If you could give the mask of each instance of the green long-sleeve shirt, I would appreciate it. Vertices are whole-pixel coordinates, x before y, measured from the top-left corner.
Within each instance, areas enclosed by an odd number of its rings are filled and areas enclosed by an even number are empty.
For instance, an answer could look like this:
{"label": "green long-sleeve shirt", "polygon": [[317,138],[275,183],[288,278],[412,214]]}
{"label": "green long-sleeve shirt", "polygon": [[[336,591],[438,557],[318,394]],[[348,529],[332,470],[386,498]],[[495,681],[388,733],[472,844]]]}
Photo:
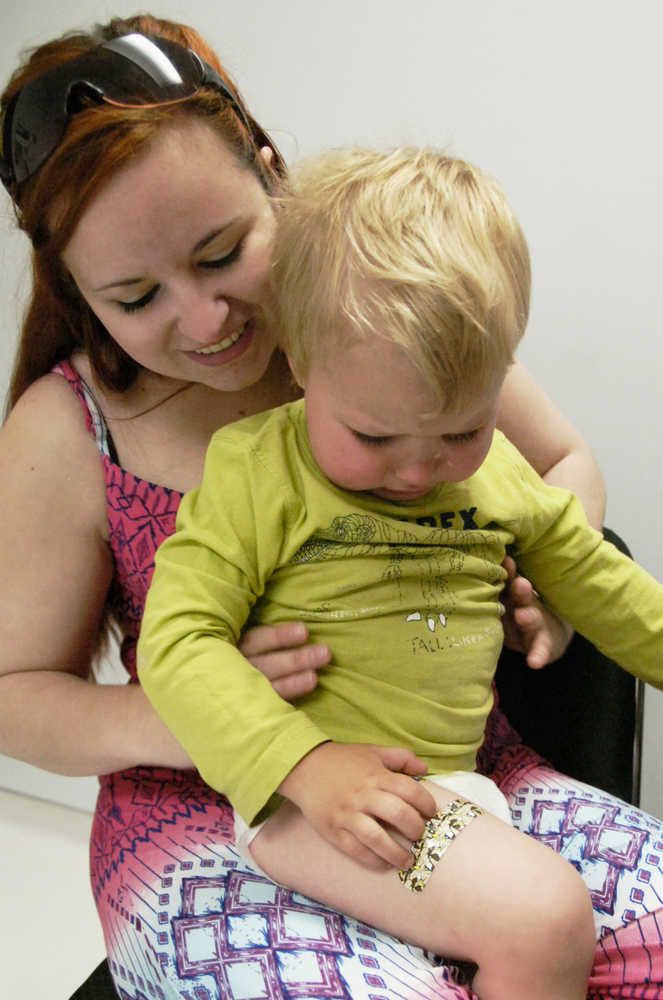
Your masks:
{"label": "green long-sleeve shirt", "polygon": [[[159,548],[139,643],[139,672],[145,691],[209,784],[225,794],[250,823],[300,759],[325,739],[407,746],[426,762],[432,772],[473,768],[492,701],[491,683],[503,640],[499,599],[505,576],[501,563],[508,549],[549,605],[627,670],[663,687],[663,587],[588,526],[580,503],[568,492],[547,486],[499,431],[485,461],[475,475],[460,484],[442,484],[421,501],[401,505],[334,487],[322,474],[311,455],[301,400],[218,431],[210,444],[202,486],[183,498],[177,532]],[[316,691],[292,705],[281,700],[264,677],[234,647],[244,625],[287,621],[305,621],[314,641],[327,641],[333,652],[333,664],[321,671]]]}

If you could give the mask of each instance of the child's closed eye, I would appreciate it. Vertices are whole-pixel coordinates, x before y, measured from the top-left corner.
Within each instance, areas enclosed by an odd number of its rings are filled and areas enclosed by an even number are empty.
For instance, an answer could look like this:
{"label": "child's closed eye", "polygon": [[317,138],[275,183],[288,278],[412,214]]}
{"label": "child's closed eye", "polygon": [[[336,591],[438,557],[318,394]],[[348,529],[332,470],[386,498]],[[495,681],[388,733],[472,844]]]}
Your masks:
{"label": "child's closed eye", "polygon": [[480,430],[476,429],[471,431],[454,434],[449,434],[443,435],[443,438],[446,443],[454,444],[465,443],[469,442],[475,439]]}
{"label": "child's closed eye", "polygon": [[389,436],[376,436],[368,435],[356,430],[352,430],[352,433],[355,438],[362,443],[370,447],[379,447],[384,446],[394,440]]}

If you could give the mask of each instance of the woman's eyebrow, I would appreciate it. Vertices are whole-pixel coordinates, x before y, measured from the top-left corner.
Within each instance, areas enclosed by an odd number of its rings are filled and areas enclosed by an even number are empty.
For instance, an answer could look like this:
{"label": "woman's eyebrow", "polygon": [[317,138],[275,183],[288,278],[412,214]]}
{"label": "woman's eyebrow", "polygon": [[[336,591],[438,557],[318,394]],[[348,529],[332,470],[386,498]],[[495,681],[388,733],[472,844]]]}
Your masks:
{"label": "woman's eyebrow", "polygon": [[205,236],[194,246],[193,251],[195,253],[200,252],[220,235],[221,235],[238,224],[242,220],[243,216],[236,216],[213,230]]}
{"label": "woman's eyebrow", "polygon": [[[229,220],[222,225],[215,228],[200,239],[194,246],[192,252],[197,253],[204,249],[218,237],[228,230],[236,226],[241,219],[240,215]],[[139,276],[135,277],[131,276],[125,278],[117,279],[93,289],[94,292],[100,292],[114,288],[135,285],[141,282],[145,279]]]}

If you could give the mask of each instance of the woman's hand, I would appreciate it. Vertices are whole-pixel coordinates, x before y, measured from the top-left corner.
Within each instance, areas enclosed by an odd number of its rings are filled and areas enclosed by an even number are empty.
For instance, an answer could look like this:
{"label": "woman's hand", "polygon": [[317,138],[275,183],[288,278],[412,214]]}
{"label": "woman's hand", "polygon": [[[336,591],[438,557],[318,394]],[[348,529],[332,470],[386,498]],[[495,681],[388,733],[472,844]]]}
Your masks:
{"label": "woman's hand", "polygon": [[543,605],[531,584],[527,579],[519,575],[514,560],[507,556],[503,563],[508,575],[502,597],[505,610],[503,621],[505,644],[508,648],[524,653],[529,667],[539,669],[561,657],[566,650],[573,635],[573,629],[565,622],[559,619]]}
{"label": "woman's hand", "polygon": [[284,700],[291,701],[312,691],[317,685],[317,670],[327,665],[331,659],[331,651],[327,645],[319,643],[308,643],[309,633],[304,623],[281,623],[274,626],[259,626],[245,630],[238,645],[240,652],[259,670],[267,677],[276,691]]}
{"label": "woman's hand", "polygon": [[422,783],[412,780],[411,775],[423,775],[428,768],[410,750],[397,747],[381,747],[368,744],[340,744],[329,742],[320,745],[307,754],[293,769],[278,790],[294,803],[319,834],[340,850],[368,868],[383,869],[387,866],[406,868],[412,863],[412,853],[388,832],[388,828],[401,835],[409,845],[423,834],[425,821],[436,813],[436,802]]}

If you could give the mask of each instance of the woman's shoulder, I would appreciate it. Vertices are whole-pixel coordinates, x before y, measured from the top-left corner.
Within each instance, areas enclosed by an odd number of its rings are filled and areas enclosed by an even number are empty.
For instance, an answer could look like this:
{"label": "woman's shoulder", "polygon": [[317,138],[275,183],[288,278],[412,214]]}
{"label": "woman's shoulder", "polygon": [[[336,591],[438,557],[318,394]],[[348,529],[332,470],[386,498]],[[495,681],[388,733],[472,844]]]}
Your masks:
{"label": "woman's shoulder", "polygon": [[70,380],[54,372],[42,376],[30,385],[15,404],[7,418],[6,425],[15,433],[29,437],[35,444],[52,442],[57,437],[61,444],[67,443],[71,447],[75,447],[77,440],[90,442],[85,410],[79,398],[70,385]]}
{"label": "woman's shoulder", "polygon": [[96,444],[87,426],[85,411],[64,377],[49,373],[36,380],[23,394],[10,412],[0,434],[0,477],[5,491],[15,504],[39,505],[41,516],[55,517],[55,511],[75,513],[81,520],[105,530],[105,490],[102,469]]}

